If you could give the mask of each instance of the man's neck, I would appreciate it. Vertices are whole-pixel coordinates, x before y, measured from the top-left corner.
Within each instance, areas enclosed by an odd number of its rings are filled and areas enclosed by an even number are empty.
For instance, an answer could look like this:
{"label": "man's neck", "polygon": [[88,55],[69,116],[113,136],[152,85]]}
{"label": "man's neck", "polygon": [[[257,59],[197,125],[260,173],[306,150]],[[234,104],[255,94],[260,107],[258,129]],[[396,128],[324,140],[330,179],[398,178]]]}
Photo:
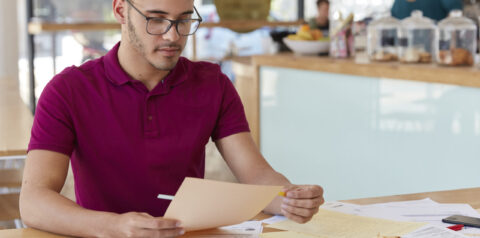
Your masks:
{"label": "man's neck", "polygon": [[147,88],[150,91],[163,80],[170,71],[163,71],[157,69],[151,65],[145,60],[140,55],[136,54],[136,50],[132,48],[127,44],[122,44],[121,42],[118,52],[118,58],[120,65],[131,78],[141,81]]}

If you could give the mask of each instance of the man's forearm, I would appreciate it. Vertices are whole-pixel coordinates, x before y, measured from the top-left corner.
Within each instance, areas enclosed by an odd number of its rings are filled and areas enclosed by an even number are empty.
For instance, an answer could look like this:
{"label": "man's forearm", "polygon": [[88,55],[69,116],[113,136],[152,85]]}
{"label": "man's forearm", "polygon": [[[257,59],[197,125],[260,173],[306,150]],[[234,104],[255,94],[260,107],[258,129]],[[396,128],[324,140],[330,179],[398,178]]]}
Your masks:
{"label": "man's forearm", "polygon": [[20,210],[23,221],[27,226],[55,233],[83,237],[101,237],[111,224],[111,219],[117,214],[111,213],[94,211],[82,208],[74,202],[68,199],[56,192],[51,190],[38,188],[23,188],[20,198]]}
{"label": "man's forearm", "polygon": [[[264,185],[281,185],[283,186],[290,185],[290,181],[283,175],[270,168],[265,169],[254,174],[257,176],[253,176],[245,183]],[[282,201],[282,197],[277,196],[263,211],[270,214],[281,214],[281,208],[280,208]]]}

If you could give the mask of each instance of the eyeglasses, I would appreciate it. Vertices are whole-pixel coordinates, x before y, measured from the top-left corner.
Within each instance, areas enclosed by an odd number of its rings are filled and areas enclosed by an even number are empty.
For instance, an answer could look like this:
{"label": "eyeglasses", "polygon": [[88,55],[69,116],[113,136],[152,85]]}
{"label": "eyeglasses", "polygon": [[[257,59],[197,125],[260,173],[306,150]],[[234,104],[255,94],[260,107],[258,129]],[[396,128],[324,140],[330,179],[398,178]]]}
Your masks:
{"label": "eyeglasses", "polygon": [[131,6],[141,15],[146,19],[146,30],[148,34],[155,35],[161,35],[167,33],[175,23],[175,29],[179,35],[184,36],[193,35],[197,30],[200,24],[203,20],[195,7],[194,8],[195,12],[199,18],[197,19],[184,19],[172,20],[164,18],[154,17],[148,17],[132,4],[131,0],[124,0]]}

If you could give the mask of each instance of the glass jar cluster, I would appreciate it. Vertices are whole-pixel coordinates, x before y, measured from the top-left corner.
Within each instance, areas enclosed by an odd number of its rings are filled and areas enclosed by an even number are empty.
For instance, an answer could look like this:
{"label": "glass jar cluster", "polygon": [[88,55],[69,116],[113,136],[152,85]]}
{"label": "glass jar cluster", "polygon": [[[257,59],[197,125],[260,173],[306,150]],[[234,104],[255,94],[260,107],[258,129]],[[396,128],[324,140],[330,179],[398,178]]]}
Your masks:
{"label": "glass jar cluster", "polygon": [[403,63],[430,63],[435,62],[441,65],[460,66],[466,65],[469,66],[474,65],[474,58],[477,47],[477,28],[473,21],[463,16],[461,10],[455,10],[451,12],[447,18],[435,25],[434,21],[423,16],[421,11],[416,10],[412,12],[411,16],[401,21],[389,16],[381,18],[372,22],[367,29],[367,52],[370,59],[374,61],[399,61]]}

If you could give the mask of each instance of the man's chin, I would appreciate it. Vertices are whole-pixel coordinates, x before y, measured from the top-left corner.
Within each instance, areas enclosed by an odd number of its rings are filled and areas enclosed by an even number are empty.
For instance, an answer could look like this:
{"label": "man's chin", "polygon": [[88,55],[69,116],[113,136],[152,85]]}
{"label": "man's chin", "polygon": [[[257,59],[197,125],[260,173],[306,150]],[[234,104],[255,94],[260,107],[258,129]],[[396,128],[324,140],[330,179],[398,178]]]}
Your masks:
{"label": "man's chin", "polygon": [[175,57],[171,57],[165,58],[161,61],[163,62],[151,62],[151,65],[155,67],[156,69],[164,71],[168,71],[174,69],[178,61],[179,57],[179,56]]}

